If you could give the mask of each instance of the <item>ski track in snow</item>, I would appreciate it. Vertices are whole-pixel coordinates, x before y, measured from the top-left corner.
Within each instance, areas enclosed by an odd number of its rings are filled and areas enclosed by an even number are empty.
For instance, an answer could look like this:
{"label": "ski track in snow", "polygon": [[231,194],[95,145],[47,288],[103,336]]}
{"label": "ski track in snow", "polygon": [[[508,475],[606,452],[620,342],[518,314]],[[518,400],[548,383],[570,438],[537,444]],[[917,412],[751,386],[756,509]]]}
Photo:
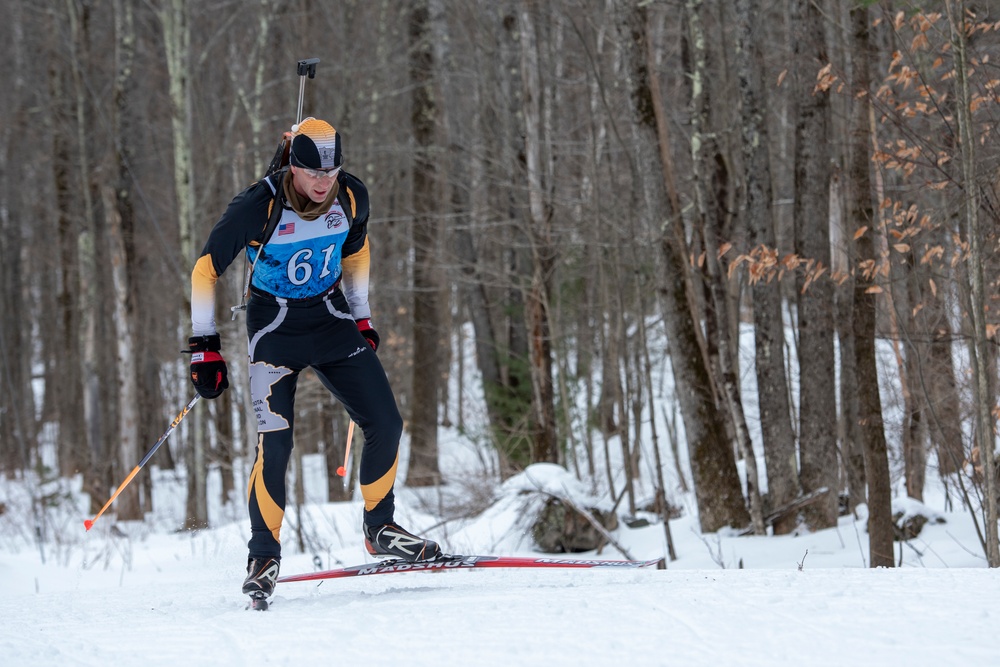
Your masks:
{"label": "ski track in snow", "polygon": [[0,601],[0,654],[3,665],[295,665],[358,664],[551,666],[736,665],[995,665],[1000,663],[1000,648],[988,641],[997,621],[991,608],[1000,597],[1000,580],[992,570],[865,569],[625,571],[585,570],[497,570],[399,574],[279,585],[270,612],[246,611],[238,573],[206,569],[187,577],[175,573],[127,579],[119,586],[90,587],[68,579],[65,591],[12,595]]}

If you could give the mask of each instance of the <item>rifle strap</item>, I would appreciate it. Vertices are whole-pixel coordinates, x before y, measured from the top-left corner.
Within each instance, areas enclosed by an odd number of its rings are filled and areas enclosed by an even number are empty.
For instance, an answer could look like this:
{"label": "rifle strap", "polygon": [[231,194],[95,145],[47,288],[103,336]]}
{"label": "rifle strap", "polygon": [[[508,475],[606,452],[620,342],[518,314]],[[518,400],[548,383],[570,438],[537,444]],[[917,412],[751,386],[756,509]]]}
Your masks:
{"label": "rifle strap", "polygon": [[[258,242],[258,248],[253,263],[247,266],[244,287],[240,304],[231,308],[233,320],[237,313],[246,309],[246,304],[249,293],[252,278],[256,263],[264,251],[264,247],[269,241],[280,221],[284,209],[285,197],[283,189],[281,185],[286,171],[284,169],[264,177],[274,196],[271,201],[271,206],[267,222],[265,226],[253,241]],[[271,180],[273,176],[278,176],[277,185]]]}
{"label": "rifle strap", "polygon": [[282,169],[274,174],[264,178],[274,194],[272,202],[267,224],[255,240],[259,243],[258,257],[263,248],[269,241],[280,221],[283,211],[285,202],[285,198],[283,185],[286,169]]}

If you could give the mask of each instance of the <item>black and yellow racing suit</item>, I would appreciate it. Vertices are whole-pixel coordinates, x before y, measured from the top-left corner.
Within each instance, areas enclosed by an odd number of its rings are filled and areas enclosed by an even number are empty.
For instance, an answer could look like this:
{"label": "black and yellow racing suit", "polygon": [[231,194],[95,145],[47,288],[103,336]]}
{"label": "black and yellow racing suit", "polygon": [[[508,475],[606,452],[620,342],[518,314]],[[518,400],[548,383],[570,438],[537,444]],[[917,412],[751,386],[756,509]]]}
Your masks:
{"label": "black and yellow racing suit", "polygon": [[369,213],[367,189],[359,179],[343,171],[337,177],[339,191],[328,211],[308,221],[286,205],[271,237],[263,247],[255,240],[267,224],[272,204],[279,202],[285,170],[250,186],[234,198],[214,227],[192,273],[191,325],[195,336],[215,334],[215,288],[218,278],[242,251],[253,266],[247,310],[248,359],[251,397],[257,425],[256,455],[247,486],[252,535],[248,545],[251,557],[280,557],[280,532],[286,500],[285,476],[293,444],[294,401],[297,379],[303,368],[313,367],[324,386],[342,403],[365,437],[360,466],[360,483],[365,505],[365,523],[376,526],[393,520],[393,493],[402,423],[393,393],[379,360],[354,323],[371,315],[368,302],[369,248],[367,226]]}

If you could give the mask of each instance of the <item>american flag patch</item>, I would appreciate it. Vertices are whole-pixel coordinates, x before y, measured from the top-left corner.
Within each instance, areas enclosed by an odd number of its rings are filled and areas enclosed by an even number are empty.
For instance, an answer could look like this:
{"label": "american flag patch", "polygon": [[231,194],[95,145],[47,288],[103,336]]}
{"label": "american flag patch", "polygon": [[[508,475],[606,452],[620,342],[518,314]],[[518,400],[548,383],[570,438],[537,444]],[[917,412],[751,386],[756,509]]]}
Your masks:
{"label": "american flag patch", "polygon": [[288,222],[286,223],[281,223],[278,228],[278,236],[294,233],[295,229],[295,222]]}

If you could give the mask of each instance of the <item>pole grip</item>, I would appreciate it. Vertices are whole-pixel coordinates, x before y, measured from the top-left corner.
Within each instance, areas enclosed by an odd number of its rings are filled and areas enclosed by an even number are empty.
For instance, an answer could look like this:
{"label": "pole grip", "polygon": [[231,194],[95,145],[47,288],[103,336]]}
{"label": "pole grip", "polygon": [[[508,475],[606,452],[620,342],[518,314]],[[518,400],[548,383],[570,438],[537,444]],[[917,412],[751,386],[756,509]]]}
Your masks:
{"label": "pole grip", "polygon": [[297,61],[297,73],[300,78],[300,83],[296,116],[296,126],[301,122],[302,114],[305,81],[306,77],[310,78],[315,78],[316,72],[316,67],[320,60],[319,58],[310,58]]}
{"label": "pole grip", "polygon": [[315,78],[317,64],[320,62],[320,58],[310,58],[298,61],[297,66],[297,72],[299,76],[304,76],[308,75],[309,78]]}

